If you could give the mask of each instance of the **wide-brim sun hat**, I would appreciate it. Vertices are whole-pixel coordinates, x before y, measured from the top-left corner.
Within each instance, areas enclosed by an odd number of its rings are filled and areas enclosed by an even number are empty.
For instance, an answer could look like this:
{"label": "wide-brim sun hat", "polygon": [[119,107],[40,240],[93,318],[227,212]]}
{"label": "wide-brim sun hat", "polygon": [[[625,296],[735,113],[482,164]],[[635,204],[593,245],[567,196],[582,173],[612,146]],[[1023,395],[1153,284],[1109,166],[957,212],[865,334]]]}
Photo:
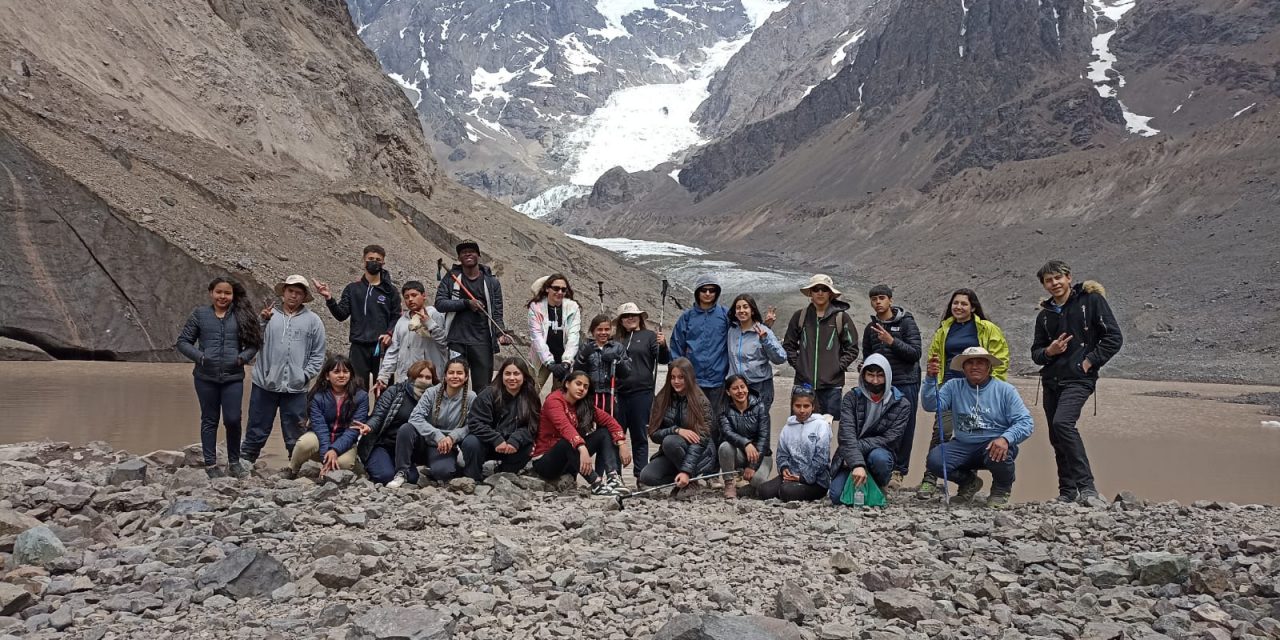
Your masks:
{"label": "wide-brim sun hat", "polygon": [[825,274],[815,274],[810,279],[808,283],[799,290],[806,296],[811,296],[811,291],[813,287],[820,286],[824,286],[831,290],[833,296],[839,296],[843,294],[834,286],[831,277]]}
{"label": "wide-brim sun hat", "polygon": [[637,315],[644,319],[648,319],[648,313],[639,309],[639,307],[634,303],[628,302],[618,306],[615,316],[619,318],[626,315]]}
{"label": "wide-brim sun hat", "polygon": [[979,346],[966,348],[961,354],[954,357],[950,364],[950,370],[963,372],[963,366],[966,361],[973,359],[984,359],[994,368],[1004,363],[1001,359],[991,354],[985,349]]}
{"label": "wide-brim sun hat", "polygon": [[311,289],[306,278],[301,275],[294,274],[289,276],[282,281],[276,284],[274,290],[276,295],[282,297],[285,286],[301,286],[305,293],[303,303],[311,302],[314,299],[311,293]]}
{"label": "wide-brim sun hat", "polygon": [[548,275],[539,278],[534,281],[531,286],[531,290],[532,294],[536,296],[540,294],[544,285],[545,285],[547,281],[550,276]]}

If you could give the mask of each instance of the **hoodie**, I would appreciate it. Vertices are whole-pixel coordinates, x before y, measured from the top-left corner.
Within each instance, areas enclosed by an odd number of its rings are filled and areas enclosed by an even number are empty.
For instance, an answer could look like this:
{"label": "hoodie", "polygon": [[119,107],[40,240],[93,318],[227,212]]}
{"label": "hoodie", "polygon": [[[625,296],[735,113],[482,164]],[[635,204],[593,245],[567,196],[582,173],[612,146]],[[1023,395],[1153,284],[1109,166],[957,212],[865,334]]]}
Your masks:
{"label": "hoodie", "polygon": [[808,384],[816,388],[844,387],[844,372],[858,359],[858,346],[855,338],[856,328],[846,312],[850,305],[836,298],[830,304],[821,318],[816,317],[816,308],[812,303],[794,313],[788,325],[783,343],[788,361],[796,371],[796,384]]}
{"label": "hoodie", "polygon": [[[1094,280],[1074,285],[1066,303],[1060,307],[1050,298],[1040,303],[1040,311],[1036,322],[1031,352],[1033,361],[1042,366],[1041,377],[1047,380],[1096,380],[1100,369],[1120,350],[1123,340],[1120,328],[1106,300],[1104,287]],[[1071,334],[1072,338],[1066,351],[1056,356],[1049,356],[1045,351],[1050,343],[1063,333]],[[1086,373],[1081,366],[1087,357],[1092,367]]]}
{"label": "hoodie", "polygon": [[728,357],[730,365],[729,374],[742,374],[749,384],[755,384],[772,378],[774,373],[772,365],[786,363],[787,355],[781,343],[771,329],[761,323],[754,325],[764,329],[763,337],[753,328],[749,330],[742,330],[735,319],[731,323],[728,332]]}
{"label": "hoodie", "polygon": [[[436,293],[435,308],[445,314],[445,325],[448,342],[452,344],[479,345],[488,344],[495,355],[499,350],[498,335],[488,318],[492,318],[505,332],[502,288],[499,280],[486,265],[479,265],[480,276],[474,281],[468,281],[459,264],[454,264],[440,282]],[[469,304],[470,298],[459,284],[459,280],[467,286],[467,290],[484,304],[489,317],[471,310]]]}
{"label": "hoodie", "polygon": [[[921,377],[921,370],[919,364],[922,352],[922,338],[918,326],[911,313],[900,307],[892,307],[893,317],[889,320],[883,321],[873,314],[868,325],[863,329],[862,352],[865,359],[872,354],[883,354],[892,368],[893,377],[898,385],[918,385]],[[879,324],[894,337],[893,345],[887,345],[881,341],[873,326]]]}
{"label": "hoodie", "polygon": [[923,383],[922,406],[926,411],[939,413],[949,411],[953,412],[954,438],[958,442],[984,444],[998,437],[1003,437],[1012,445],[1017,445],[1026,440],[1033,433],[1034,423],[1032,417],[1014,386],[1002,380],[991,377],[983,385],[972,386],[965,377],[948,380],[940,388],[935,378],[927,378]]}
{"label": "hoodie", "polygon": [[369,284],[366,273],[357,281],[345,286],[339,299],[328,299],[326,305],[335,319],[342,322],[350,318],[349,339],[352,343],[371,344],[377,341],[382,335],[390,333],[396,319],[401,314],[401,302],[400,295],[392,281],[390,273],[384,269],[381,273],[380,283],[376,286]]}
{"label": "hoodie", "polygon": [[[721,288],[718,278],[705,273],[696,279],[694,287],[694,305],[681,314],[674,327],[669,342],[671,359],[686,357],[693,363],[698,385],[704,388],[713,388],[722,386],[728,374],[728,354],[725,347],[729,330],[729,316],[726,308],[718,304]],[[705,286],[713,286],[716,290],[716,297],[710,309],[702,309],[697,302],[697,290]]]}
{"label": "hoodie", "polygon": [[377,381],[388,384],[394,374],[396,382],[406,381],[409,368],[419,360],[430,361],[439,376],[443,376],[448,357],[447,338],[443,315],[433,307],[428,306],[424,309],[428,320],[424,325],[412,318],[407,312],[398,319],[392,333],[392,340],[383,357],[377,376]]}
{"label": "hoodie", "polygon": [[309,382],[321,369],[325,355],[325,329],[319,316],[302,305],[294,315],[287,314],[281,305],[276,305],[270,318],[263,326],[263,345],[252,371],[252,384],[265,390],[277,393],[303,393],[307,391]]}
{"label": "hoodie", "polygon": [[830,453],[831,431],[830,424],[820,414],[813,414],[803,423],[798,421],[794,415],[789,417],[779,436],[779,443],[776,460],[779,471],[788,470],[792,473],[798,475],[805,484],[828,487],[830,483]]}
{"label": "hoodie", "polygon": [[886,390],[876,402],[866,388],[864,380],[860,374],[858,386],[846,393],[842,400],[836,452],[831,464],[831,473],[835,474],[842,469],[853,469],[866,466],[865,457],[878,447],[894,451],[898,442],[904,434],[907,422],[914,408],[910,400],[893,386],[895,377],[887,359],[877,352],[863,362],[863,369],[871,365],[878,365],[885,373]]}

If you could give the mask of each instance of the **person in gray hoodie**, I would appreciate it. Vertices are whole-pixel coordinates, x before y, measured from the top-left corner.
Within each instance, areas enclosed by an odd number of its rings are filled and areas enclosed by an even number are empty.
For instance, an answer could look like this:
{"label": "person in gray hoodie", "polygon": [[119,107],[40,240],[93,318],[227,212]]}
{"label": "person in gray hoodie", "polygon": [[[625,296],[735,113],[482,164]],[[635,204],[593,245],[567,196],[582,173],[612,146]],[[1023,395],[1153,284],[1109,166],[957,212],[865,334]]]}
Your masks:
{"label": "person in gray hoodie", "polygon": [[405,311],[396,322],[392,331],[391,343],[382,358],[375,385],[375,395],[379,394],[393,382],[405,382],[409,368],[419,360],[430,361],[435,371],[443,372],[449,357],[445,316],[433,307],[426,304],[425,286],[421,281],[409,280],[401,288]]}
{"label": "person in gray hoodie", "polygon": [[249,405],[249,423],[241,449],[241,459],[250,466],[256,461],[270,436],[278,413],[287,455],[291,456],[295,444],[303,432],[301,425],[307,412],[306,394],[309,382],[321,369],[325,356],[325,329],[319,316],[304,305],[313,300],[305,276],[291,275],[274,287],[281,302],[262,311],[263,345],[252,373],[252,386]]}
{"label": "person in gray hoodie", "polygon": [[909,415],[914,414],[915,406],[893,383],[895,374],[887,359],[877,352],[866,359],[860,373],[858,386],[846,394],[842,401],[836,453],[831,462],[832,481],[828,494],[834,504],[840,505],[840,496],[848,479],[851,475],[856,486],[864,485],[869,474],[880,487],[888,486],[895,463],[895,453],[899,440],[904,434]]}

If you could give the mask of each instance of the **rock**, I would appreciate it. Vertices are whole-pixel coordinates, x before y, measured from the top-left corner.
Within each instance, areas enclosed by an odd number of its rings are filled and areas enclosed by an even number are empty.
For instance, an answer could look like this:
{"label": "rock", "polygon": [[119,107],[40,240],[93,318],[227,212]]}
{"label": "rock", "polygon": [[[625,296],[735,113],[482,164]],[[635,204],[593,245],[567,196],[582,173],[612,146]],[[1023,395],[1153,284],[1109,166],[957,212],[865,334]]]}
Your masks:
{"label": "rock", "polygon": [[355,476],[352,471],[344,469],[337,469],[324,475],[321,481],[325,484],[331,484],[340,487],[345,487],[349,485],[355,480]]}
{"label": "rock", "polygon": [[817,614],[817,608],[811,596],[797,584],[788,580],[779,587],[775,595],[775,601],[774,616],[780,619],[800,623],[807,618],[814,618]]}
{"label": "rock", "polygon": [[322,536],[312,548],[312,552],[317,557],[330,556],[341,556],[345,554],[356,555],[363,555],[360,544],[353,540],[346,537],[334,536]]}
{"label": "rock", "polygon": [[153,465],[169,468],[176,468],[183,465],[186,460],[186,456],[182,451],[162,450],[156,450],[140,458],[146,462]]}
{"label": "rock", "polygon": [[1143,585],[1157,585],[1184,581],[1187,577],[1190,563],[1188,556],[1164,552],[1143,552],[1131,555],[1129,559],[1129,568],[1134,577]]}
{"label": "rock", "polygon": [[319,558],[313,563],[314,576],[317,582],[328,588],[341,589],[349,587],[357,582],[360,578],[359,566],[351,562],[345,561],[336,556],[328,555]]}
{"label": "rock", "polygon": [[169,493],[196,490],[209,487],[210,481],[206,472],[203,468],[191,467],[180,467],[175,471],[168,484],[166,489]]}
{"label": "rock", "polygon": [[829,560],[830,565],[837,574],[847,574],[851,573],[857,569],[857,564],[851,555],[846,551],[838,550],[833,552]]}
{"label": "rock", "polygon": [[1189,585],[1193,592],[1210,595],[1218,595],[1226,592],[1231,589],[1231,583],[1232,573],[1218,566],[1209,565],[1198,567],[1189,574]]}
{"label": "rock", "polygon": [[557,611],[562,615],[568,616],[571,613],[575,613],[581,611],[581,599],[578,595],[571,593],[564,593],[557,597],[554,604]]}
{"label": "rock", "polygon": [[338,521],[349,526],[360,528],[362,528],[367,525],[368,518],[366,513],[362,511],[345,514],[338,515]]}
{"label": "rock", "polygon": [[448,490],[461,494],[470,495],[475,493],[476,485],[475,481],[468,477],[463,476],[450,480],[447,485]]}
{"label": "rock", "polygon": [[36,602],[37,597],[21,587],[5,582],[0,582],[0,615],[6,616],[15,615],[27,608]]}
{"label": "rock", "polygon": [[188,515],[198,513],[210,512],[214,510],[205,500],[197,498],[184,498],[174,501],[164,512],[166,516],[181,515]]}
{"label": "rock", "polygon": [[1108,622],[1088,622],[1080,636],[1080,640],[1118,640],[1123,637],[1124,627],[1120,624]]}
{"label": "rock", "polygon": [[847,625],[835,622],[831,622],[823,625],[818,629],[818,638],[821,640],[845,640],[855,637],[857,632],[855,628]]}
{"label": "rock", "polygon": [[222,560],[214,563],[201,570],[196,581],[197,588],[212,587],[215,592],[235,598],[268,596],[277,588],[293,580],[288,570],[279,560],[258,549],[250,547],[243,547],[237,549]]}
{"label": "rock", "polygon": [[145,482],[147,475],[147,466],[146,462],[139,458],[135,458],[120,463],[114,466],[111,471],[108,480],[109,484],[118,486],[131,481]]}
{"label": "rock", "polygon": [[50,616],[49,622],[51,627],[58,631],[62,631],[69,627],[74,623],[73,610],[70,605],[64,605],[57,608]]}
{"label": "rock", "polygon": [[731,604],[737,601],[737,596],[729,585],[722,583],[716,583],[710,590],[708,594],[708,598],[711,602],[723,605],[727,604]]}
{"label": "rock", "polygon": [[501,536],[495,536],[493,550],[493,566],[496,571],[503,571],[513,566],[518,562],[522,561],[527,558],[527,553],[522,547],[509,539]]}
{"label": "rock", "polygon": [[1127,566],[1117,562],[1105,561],[1085,568],[1083,573],[1094,585],[1100,588],[1107,588],[1127,584],[1131,578],[1131,574]]}
{"label": "rock", "polygon": [[484,484],[488,485],[491,489],[491,496],[512,500],[517,499],[528,499],[528,492],[517,483],[515,474],[505,473],[497,473],[484,480]]}
{"label": "rock", "polygon": [[1191,609],[1190,614],[1191,619],[1230,628],[1231,616],[1218,606],[1210,603],[1203,603]]}
{"label": "rock", "polygon": [[563,589],[573,583],[576,573],[571,570],[566,569],[552,573],[550,577],[551,582],[557,589]]}
{"label": "rock", "polygon": [[448,640],[453,637],[456,623],[448,614],[437,611],[422,605],[406,607],[377,606],[369,609],[355,619],[352,624],[353,637],[365,640]]}
{"label": "rock", "polygon": [[88,503],[96,491],[94,486],[86,483],[69,481],[60,479],[54,479],[45,483],[44,487],[53,491],[59,496],[56,502],[60,507],[72,511],[78,511]]}
{"label": "rock", "polygon": [[695,614],[690,613],[677,615],[667,622],[652,636],[652,640],[800,640],[804,637],[799,627],[788,621],[761,616],[724,616],[709,614]]}
{"label": "rock", "polygon": [[205,600],[202,604],[206,608],[214,610],[222,610],[234,606],[235,602],[231,599],[221,594],[215,594]]}
{"label": "rock", "polygon": [[29,529],[36,527],[41,526],[41,521],[35,518],[12,509],[4,508],[0,508],[0,537],[19,534]]}
{"label": "rock", "polygon": [[1045,545],[1035,544],[1030,545],[1021,545],[1017,547],[1015,554],[1017,570],[1020,570],[1028,566],[1038,564],[1044,564],[1052,562],[1048,549]]}
{"label": "rock", "polygon": [[874,608],[883,617],[889,619],[899,619],[912,624],[931,617],[936,610],[937,606],[933,601],[920,594],[900,588],[894,588],[874,594]]}
{"label": "rock", "polygon": [[322,628],[331,628],[336,627],[346,622],[352,612],[346,604],[340,603],[326,605],[318,614],[315,622],[317,627]]}
{"label": "rock", "polygon": [[18,535],[14,545],[12,560],[15,564],[20,565],[46,566],[66,554],[66,548],[53,532],[46,526],[37,526]]}

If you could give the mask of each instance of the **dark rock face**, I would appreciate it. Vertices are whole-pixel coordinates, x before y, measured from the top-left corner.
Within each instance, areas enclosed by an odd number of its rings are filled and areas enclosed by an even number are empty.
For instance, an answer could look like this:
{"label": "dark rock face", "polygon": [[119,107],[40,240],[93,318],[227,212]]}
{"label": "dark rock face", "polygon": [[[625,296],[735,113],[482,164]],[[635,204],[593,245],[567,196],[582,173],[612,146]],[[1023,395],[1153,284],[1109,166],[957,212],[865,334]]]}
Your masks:
{"label": "dark rock face", "polygon": [[261,550],[245,547],[237,549],[225,558],[216,562],[201,571],[196,583],[199,588],[211,587],[218,593],[234,598],[267,596],[291,580],[290,572],[282,563]]}

